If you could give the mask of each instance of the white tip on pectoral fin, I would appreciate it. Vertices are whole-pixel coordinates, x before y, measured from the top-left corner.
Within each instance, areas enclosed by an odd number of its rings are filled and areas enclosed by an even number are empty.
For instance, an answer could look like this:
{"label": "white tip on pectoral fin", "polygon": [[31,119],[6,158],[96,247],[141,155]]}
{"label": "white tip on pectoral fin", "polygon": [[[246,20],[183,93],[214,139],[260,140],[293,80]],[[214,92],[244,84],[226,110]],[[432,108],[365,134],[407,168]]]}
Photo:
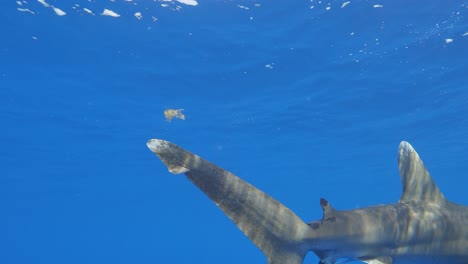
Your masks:
{"label": "white tip on pectoral fin", "polygon": [[171,143],[163,140],[155,139],[150,139],[147,143],[148,148],[161,159],[161,160],[167,167],[169,171],[174,174],[180,174],[188,172],[189,170],[185,164],[188,161],[180,158],[184,155],[180,155],[183,150]]}
{"label": "white tip on pectoral fin", "polygon": [[164,141],[157,139],[149,139],[147,143],[148,148],[153,152],[156,153],[162,149],[164,144]]}

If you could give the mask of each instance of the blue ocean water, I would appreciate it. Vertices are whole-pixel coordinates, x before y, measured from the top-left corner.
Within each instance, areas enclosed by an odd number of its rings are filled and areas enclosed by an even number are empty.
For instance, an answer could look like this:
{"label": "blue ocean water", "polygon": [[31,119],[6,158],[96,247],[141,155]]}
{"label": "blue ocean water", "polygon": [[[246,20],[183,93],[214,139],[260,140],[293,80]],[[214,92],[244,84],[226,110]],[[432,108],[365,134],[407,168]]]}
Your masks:
{"label": "blue ocean water", "polygon": [[[468,34],[467,1],[327,1],[204,1],[39,1],[1,1],[0,82],[1,147],[0,202],[0,263],[265,263],[264,256],[211,201],[182,176],[170,174],[145,145],[150,137],[169,140],[227,169],[278,199],[306,221],[322,218],[319,197],[325,197],[339,210],[397,201],[402,192],[397,166],[397,151],[400,140],[408,140],[417,150],[445,196],[456,203],[467,204],[468,168]],[[168,123],[163,113],[166,109],[184,109],[185,121],[177,118]],[[310,253],[304,263],[315,263],[319,260]]]}

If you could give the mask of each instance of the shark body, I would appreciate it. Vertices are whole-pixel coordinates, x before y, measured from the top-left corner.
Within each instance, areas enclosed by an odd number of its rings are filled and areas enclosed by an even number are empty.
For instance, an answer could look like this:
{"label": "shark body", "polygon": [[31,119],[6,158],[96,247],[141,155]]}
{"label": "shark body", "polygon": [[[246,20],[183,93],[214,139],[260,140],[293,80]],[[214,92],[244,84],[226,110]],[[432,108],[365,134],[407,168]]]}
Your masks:
{"label": "shark body", "polygon": [[323,214],[323,218],[306,224],[288,208],[271,197],[233,174],[167,141],[154,139],[148,141],[147,145],[162,161],[168,168],[171,173],[178,174],[182,173],[209,197],[266,256],[269,264],[300,264],[308,252],[312,251],[320,258],[319,264],[336,264],[340,259],[351,260],[358,260],[368,263],[379,264],[412,263],[468,264],[468,207],[450,202],[443,195],[429,174],[419,156],[409,143],[401,142],[399,147],[398,164],[403,187],[403,193],[399,201],[393,204],[374,206],[351,210],[335,210],[326,199],[319,199]]}

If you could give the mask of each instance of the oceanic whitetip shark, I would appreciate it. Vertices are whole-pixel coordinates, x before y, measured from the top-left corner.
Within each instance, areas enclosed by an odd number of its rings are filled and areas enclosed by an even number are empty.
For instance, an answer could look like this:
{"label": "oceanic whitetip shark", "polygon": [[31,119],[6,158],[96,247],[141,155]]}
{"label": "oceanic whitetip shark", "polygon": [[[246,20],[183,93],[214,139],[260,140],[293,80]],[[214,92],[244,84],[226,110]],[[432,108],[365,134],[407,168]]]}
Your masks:
{"label": "oceanic whitetip shark", "polygon": [[326,199],[320,199],[323,215],[322,219],[308,223],[304,222],[287,207],[255,187],[229,172],[167,141],[155,139],[150,139],[146,145],[162,160],[171,173],[178,174],[182,173],[208,196],[265,255],[269,264],[301,264],[307,252],[313,251],[320,260],[319,264],[334,264],[342,261],[357,260],[372,264],[414,263],[468,264],[468,207],[453,203],[447,200],[434,182],[417,153],[408,142],[401,142],[399,147],[398,164],[404,191],[399,201],[393,204],[380,205],[351,210],[335,210]]}

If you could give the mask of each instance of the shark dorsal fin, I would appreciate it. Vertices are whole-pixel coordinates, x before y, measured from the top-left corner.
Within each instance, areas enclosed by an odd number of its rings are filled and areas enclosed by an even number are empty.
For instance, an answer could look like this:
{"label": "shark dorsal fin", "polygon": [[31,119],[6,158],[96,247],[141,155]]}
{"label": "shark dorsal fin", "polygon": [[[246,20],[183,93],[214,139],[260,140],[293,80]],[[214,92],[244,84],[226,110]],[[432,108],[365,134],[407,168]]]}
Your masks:
{"label": "shark dorsal fin", "polygon": [[418,201],[423,201],[441,203],[446,201],[444,197],[430,175],[419,156],[412,146],[408,142],[402,141],[399,146],[399,152],[398,163],[400,175],[403,186],[403,193],[400,199],[401,202]]}
{"label": "shark dorsal fin", "polygon": [[335,210],[326,199],[322,198],[320,200],[320,204],[323,210],[323,216],[322,221],[334,221],[335,219]]}

